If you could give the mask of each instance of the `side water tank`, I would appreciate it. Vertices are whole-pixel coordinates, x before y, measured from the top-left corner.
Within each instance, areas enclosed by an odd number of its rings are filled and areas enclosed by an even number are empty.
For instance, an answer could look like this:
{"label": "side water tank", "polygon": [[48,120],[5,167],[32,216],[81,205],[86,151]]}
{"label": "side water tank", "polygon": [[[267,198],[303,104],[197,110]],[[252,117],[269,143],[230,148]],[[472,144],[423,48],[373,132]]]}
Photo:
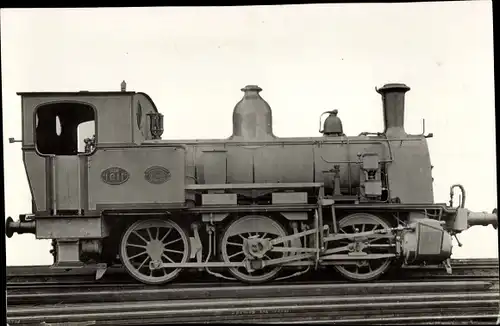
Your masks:
{"label": "side water tank", "polygon": [[250,141],[253,140],[265,140],[274,139],[275,137],[272,130],[272,112],[269,105],[259,94],[262,90],[261,88],[255,85],[249,85],[241,89],[244,93],[243,97],[236,105],[233,112],[233,134],[229,139]]}

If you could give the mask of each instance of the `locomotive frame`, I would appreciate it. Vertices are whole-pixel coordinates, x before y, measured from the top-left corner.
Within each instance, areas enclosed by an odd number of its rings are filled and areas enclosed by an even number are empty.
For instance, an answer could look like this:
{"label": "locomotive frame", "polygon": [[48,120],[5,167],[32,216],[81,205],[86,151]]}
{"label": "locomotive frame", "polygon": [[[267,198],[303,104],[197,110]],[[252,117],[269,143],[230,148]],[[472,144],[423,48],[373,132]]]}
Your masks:
{"label": "locomotive frame", "polygon": [[[465,190],[460,184],[450,187],[450,204],[433,203],[430,159],[425,139],[433,134],[408,135],[404,130],[404,93],[410,89],[404,84],[388,84],[376,91],[382,94],[385,130],[381,133],[363,133],[357,137],[346,137],[337,110],[330,111],[319,138],[278,138],[273,135],[270,106],[257,94],[262,90],[256,86],[245,86],[243,99],[236,106],[233,115],[233,135],[227,140],[200,140],[162,141],[163,118],[149,96],[143,93],[127,92],[124,83],[120,92],[22,93],[24,162],[33,199],[33,214],[22,215],[16,223],[9,217],[6,222],[6,233],[9,238],[15,233],[34,233],[38,239],[54,239],[54,268],[75,268],[92,265],[97,269],[97,279],[119,258],[127,271],[140,282],[154,284],[170,282],[185,268],[198,268],[222,278],[232,278],[211,269],[229,271],[238,281],[260,283],[276,278],[284,266],[297,271],[280,279],[296,276],[323,265],[331,265],[345,278],[355,281],[370,281],[378,278],[395,265],[441,262],[450,274],[451,237],[474,225],[498,225],[496,209],[490,214],[471,212],[465,208]],[[78,152],[76,126],[83,122],[94,120],[96,129],[93,138],[85,139],[85,151]],[[247,158],[239,150],[259,150],[267,146],[269,150],[251,158],[251,166],[238,168]],[[265,162],[266,154],[281,158],[275,166],[256,170],[257,162]],[[325,159],[324,155],[339,149],[327,146],[341,146],[343,159]],[[457,186],[462,194],[457,208],[453,206],[454,190]],[[300,154],[312,152],[313,159],[300,161]],[[420,176],[408,177],[412,168],[418,168]],[[55,130],[56,118],[62,123],[60,134]],[[295,166],[285,160],[298,160]]]}

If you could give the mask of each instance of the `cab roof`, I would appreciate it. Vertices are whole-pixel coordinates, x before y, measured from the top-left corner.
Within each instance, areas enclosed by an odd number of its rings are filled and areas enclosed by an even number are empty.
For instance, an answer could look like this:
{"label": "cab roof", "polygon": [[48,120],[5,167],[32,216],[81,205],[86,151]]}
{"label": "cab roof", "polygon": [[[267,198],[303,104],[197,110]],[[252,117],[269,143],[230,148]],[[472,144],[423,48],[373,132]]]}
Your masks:
{"label": "cab roof", "polygon": [[82,96],[80,97],[99,96],[108,96],[127,95],[131,96],[134,95],[141,95],[145,97],[147,101],[149,101],[156,112],[159,112],[156,105],[152,99],[148,94],[143,92],[127,91],[80,91],[76,92],[17,92],[16,94],[20,96],[29,97],[77,97]]}
{"label": "cab roof", "polygon": [[127,95],[142,94],[148,97],[145,93],[130,91],[80,91],[76,92],[17,92],[16,95],[27,96],[90,96],[96,96],[117,95]]}

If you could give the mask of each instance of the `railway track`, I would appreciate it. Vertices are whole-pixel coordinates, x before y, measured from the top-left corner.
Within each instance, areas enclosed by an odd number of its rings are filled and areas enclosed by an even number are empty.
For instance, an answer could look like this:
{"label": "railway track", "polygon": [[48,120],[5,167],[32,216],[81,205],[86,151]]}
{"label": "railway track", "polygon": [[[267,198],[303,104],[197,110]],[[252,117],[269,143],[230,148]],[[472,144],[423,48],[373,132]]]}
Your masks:
{"label": "railway track", "polygon": [[[42,284],[46,286],[80,285],[99,286],[119,285],[124,286],[141,286],[134,279],[127,274],[121,266],[114,266],[109,268],[102,279],[98,281],[95,280],[95,270],[86,268],[74,269],[69,271],[52,269],[48,266],[8,266],[7,271],[7,288],[27,286],[36,286]],[[447,274],[443,266],[432,265],[428,266],[412,266],[384,275],[381,280],[401,280],[416,279],[437,280],[454,279],[459,280],[464,278],[497,277],[499,265],[497,259],[477,259],[469,260],[457,259],[452,261],[453,271],[452,275]],[[223,281],[213,276],[203,272],[185,272],[177,278],[175,284],[193,283],[193,279],[198,283],[223,284],[231,284],[227,280]],[[329,282],[334,281],[345,282],[328,268],[323,269],[294,278],[294,282],[309,282],[312,278],[316,281],[322,281]]]}
{"label": "railway track", "polygon": [[370,283],[349,283],[332,280],[304,281],[300,284],[280,282],[256,286],[243,285],[239,283],[228,283],[222,284],[204,280],[197,282],[171,284],[163,287],[154,287],[131,283],[117,284],[108,283],[79,285],[71,283],[67,273],[59,279],[62,284],[44,284],[38,282],[24,269],[25,281],[12,268],[7,270],[8,324],[30,324],[43,322],[47,325],[78,322],[78,325],[135,324],[147,325],[167,323],[218,322],[287,323],[330,323],[353,324],[375,323],[416,324],[460,323],[469,324],[491,324],[497,321],[499,307],[498,260],[453,261],[454,272],[458,275],[447,275],[436,266],[429,266],[422,268],[410,268],[403,272],[409,280],[393,279]]}

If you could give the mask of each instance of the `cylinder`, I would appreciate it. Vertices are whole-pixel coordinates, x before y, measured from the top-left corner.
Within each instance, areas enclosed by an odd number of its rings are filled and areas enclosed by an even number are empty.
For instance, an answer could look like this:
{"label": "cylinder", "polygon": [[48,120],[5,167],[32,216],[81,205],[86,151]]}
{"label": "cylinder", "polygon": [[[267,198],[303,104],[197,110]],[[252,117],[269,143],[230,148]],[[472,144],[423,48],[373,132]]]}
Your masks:
{"label": "cylinder", "polygon": [[384,133],[389,137],[395,138],[405,136],[406,134],[404,127],[405,103],[405,93],[411,89],[404,84],[397,83],[385,84],[382,88],[376,90],[378,93],[382,95],[384,124]]}
{"label": "cylinder", "polygon": [[233,112],[233,134],[231,139],[240,140],[269,140],[275,138],[272,129],[272,112],[269,105],[258,93],[263,90],[255,85],[249,85],[241,89],[244,93],[243,97],[236,105]]}

